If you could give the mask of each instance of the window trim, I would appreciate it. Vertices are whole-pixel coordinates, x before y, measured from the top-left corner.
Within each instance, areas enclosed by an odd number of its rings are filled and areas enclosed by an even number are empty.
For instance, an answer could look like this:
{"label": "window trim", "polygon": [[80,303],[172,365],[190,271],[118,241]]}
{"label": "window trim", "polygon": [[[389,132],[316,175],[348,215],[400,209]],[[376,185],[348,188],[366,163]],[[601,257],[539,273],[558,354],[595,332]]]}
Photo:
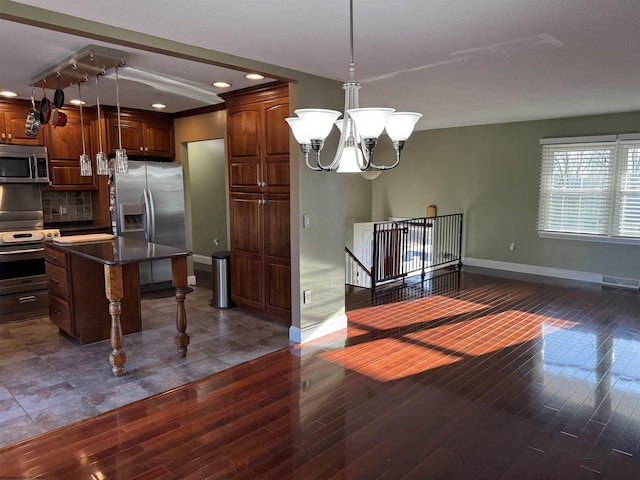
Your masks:
{"label": "window trim", "polygon": [[[566,137],[544,138],[540,139],[540,146],[566,144],[604,143],[611,142],[616,143],[614,151],[614,170],[618,170],[618,150],[620,142],[629,141],[636,141],[640,140],[640,133],[628,133],[624,134],[618,134],[574,137]],[[630,237],[567,232],[536,229],[539,238],[545,238],[565,240],[583,241],[597,243],[619,244],[626,245],[640,245],[640,235],[637,237]],[[540,192],[539,190],[538,195],[538,204],[536,220],[536,228],[539,224],[539,220],[541,203]],[[541,185],[544,180],[542,177],[543,159],[541,154],[540,173],[539,182]],[[614,184],[612,194],[615,201],[616,195],[617,185]],[[618,176],[614,174],[614,180]]]}
{"label": "window trim", "polygon": [[603,236],[584,234],[562,232],[544,231],[537,231],[539,238],[543,238],[581,241],[595,243],[622,244],[620,245],[640,245],[640,238],[625,237]]}

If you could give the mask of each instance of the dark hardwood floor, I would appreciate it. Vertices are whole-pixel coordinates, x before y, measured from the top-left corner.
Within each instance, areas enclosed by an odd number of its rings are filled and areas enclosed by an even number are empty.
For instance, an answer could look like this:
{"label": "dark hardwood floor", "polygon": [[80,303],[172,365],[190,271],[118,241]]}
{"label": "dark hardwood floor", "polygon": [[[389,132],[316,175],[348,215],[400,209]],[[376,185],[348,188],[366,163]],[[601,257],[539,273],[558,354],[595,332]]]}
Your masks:
{"label": "dark hardwood floor", "polygon": [[428,280],[423,292],[416,284],[382,289],[373,300],[368,292],[351,291],[348,296],[349,330],[303,345],[284,349],[167,392],[0,450],[0,478],[35,476],[44,479],[223,478],[252,479],[640,479],[640,298],[637,292],[507,278],[462,271]]}

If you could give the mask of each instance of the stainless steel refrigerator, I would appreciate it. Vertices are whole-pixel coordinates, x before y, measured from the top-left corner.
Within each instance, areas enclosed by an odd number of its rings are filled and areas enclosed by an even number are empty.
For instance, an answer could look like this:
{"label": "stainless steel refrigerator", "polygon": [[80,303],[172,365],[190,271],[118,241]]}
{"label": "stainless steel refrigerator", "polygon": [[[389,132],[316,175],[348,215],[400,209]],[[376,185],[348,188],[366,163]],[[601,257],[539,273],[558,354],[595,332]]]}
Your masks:
{"label": "stainless steel refrigerator", "polygon": [[[129,171],[125,174],[114,173],[112,179],[115,190],[115,205],[112,211],[116,234],[127,237],[146,240],[153,243],[181,248],[186,248],[184,192],[182,164],[173,162],[145,161],[129,160]],[[140,263],[140,284],[143,289],[161,288],[171,284],[171,259]]]}

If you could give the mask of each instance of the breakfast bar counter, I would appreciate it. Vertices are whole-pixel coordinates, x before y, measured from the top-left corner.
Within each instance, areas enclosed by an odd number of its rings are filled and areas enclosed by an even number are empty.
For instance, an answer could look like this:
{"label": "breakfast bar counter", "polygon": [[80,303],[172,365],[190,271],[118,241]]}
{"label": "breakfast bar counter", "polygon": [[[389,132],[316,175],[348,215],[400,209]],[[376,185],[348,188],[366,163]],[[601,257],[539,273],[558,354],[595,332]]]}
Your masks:
{"label": "breakfast bar counter", "polygon": [[[122,348],[122,332],[121,323],[122,301],[126,294],[123,279],[123,267],[147,261],[170,258],[172,266],[172,281],[175,291],[177,305],[176,320],[177,333],[175,340],[178,355],[182,357],[186,355],[189,338],[186,332],[187,322],[184,304],[187,285],[187,258],[192,252],[181,249],[119,236],[108,238],[111,236],[100,237],[95,234],[79,237],[63,237],[47,243],[47,251],[52,252],[56,250],[72,256],[77,256],[103,265],[104,277],[105,295],[109,303],[109,313],[111,321],[110,339],[112,350],[109,357],[115,377],[123,375],[126,356]],[[90,284],[86,288],[93,288]]]}

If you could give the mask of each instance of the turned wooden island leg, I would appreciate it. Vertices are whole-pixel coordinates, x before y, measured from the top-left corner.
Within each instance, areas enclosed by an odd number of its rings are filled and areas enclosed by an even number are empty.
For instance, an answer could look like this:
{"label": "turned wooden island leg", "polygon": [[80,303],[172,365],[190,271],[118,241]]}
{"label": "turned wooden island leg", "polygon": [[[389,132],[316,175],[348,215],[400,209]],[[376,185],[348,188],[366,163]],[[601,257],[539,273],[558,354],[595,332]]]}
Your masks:
{"label": "turned wooden island leg", "polygon": [[123,288],[122,265],[104,265],[105,281],[105,292],[106,296],[109,301],[109,311],[111,318],[111,327],[110,338],[112,350],[109,357],[114,376],[122,376],[124,372],[124,365],[126,361],[126,355],[122,349],[123,339],[121,325],[121,317],[122,307],[121,302],[124,295]]}
{"label": "turned wooden island leg", "polygon": [[187,261],[185,256],[172,257],[172,283],[175,289],[176,293],[177,310],[176,315],[176,327],[178,332],[175,338],[175,344],[177,348],[178,356],[183,357],[186,355],[189,342],[189,337],[186,331],[187,324],[186,313],[184,304],[186,295],[187,281]]}

